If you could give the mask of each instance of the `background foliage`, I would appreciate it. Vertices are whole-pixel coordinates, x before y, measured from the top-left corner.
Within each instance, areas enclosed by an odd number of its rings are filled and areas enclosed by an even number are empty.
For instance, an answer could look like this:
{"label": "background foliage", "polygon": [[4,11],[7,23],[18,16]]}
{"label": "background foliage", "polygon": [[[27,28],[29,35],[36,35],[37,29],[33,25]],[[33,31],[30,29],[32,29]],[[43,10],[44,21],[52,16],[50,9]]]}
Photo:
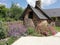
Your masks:
{"label": "background foliage", "polygon": [[1,5],[0,3],[0,20],[3,21],[10,21],[15,20],[19,20],[19,18],[24,10],[22,7],[17,6],[17,4],[16,3],[12,3],[12,4],[10,8],[6,8],[6,6],[5,5]]}
{"label": "background foliage", "polygon": [[[18,22],[19,20],[20,21],[20,18],[20,17],[24,10],[22,7],[17,6],[17,3],[12,3],[11,7],[9,8],[8,8],[4,5],[0,4],[0,45],[7,45],[6,43],[6,39],[7,39],[8,45],[10,45],[18,38],[14,38],[16,37],[20,37],[20,35],[26,31],[26,28],[24,27],[25,26],[20,23],[22,22]],[[17,21],[16,23],[13,21]],[[13,23],[10,23],[11,22]],[[18,25],[19,25],[19,26],[18,27]],[[16,27],[15,28],[15,26],[16,26]],[[21,34],[21,32],[22,32],[22,33]]]}

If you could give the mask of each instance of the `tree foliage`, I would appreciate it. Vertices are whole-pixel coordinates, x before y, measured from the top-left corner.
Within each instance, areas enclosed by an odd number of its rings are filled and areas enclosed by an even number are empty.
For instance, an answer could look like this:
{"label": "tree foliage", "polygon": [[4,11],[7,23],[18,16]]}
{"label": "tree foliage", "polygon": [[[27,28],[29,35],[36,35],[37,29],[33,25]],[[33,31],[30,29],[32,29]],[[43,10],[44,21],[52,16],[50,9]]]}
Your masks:
{"label": "tree foliage", "polygon": [[6,6],[5,5],[1,5],[0,3],[0,18],[3,19],[3,17],[6,22],[7,18],[9,18],[9,20],[14,19],[15,20],[19,20],[19,18],[21,15],[23,11],[23,8],[18,6],[17,5],[16,3],[12,3],[11,7],[10,8],[6,8]]}
{"label": "tree foliage", "polygon": [[10,13],[11,13],[10,17],[16,19],[14,20],[18,20],[21,15],[23,11],[24,10],[20,7],[16,5],[18,4],[12,4],[11,8],[10,9]]}
{"label": "tree foliage", "polygon": [[6,9],[5,5],[1,5],[0,3],[0,18],[5,18],[7,13],[7,7]]}

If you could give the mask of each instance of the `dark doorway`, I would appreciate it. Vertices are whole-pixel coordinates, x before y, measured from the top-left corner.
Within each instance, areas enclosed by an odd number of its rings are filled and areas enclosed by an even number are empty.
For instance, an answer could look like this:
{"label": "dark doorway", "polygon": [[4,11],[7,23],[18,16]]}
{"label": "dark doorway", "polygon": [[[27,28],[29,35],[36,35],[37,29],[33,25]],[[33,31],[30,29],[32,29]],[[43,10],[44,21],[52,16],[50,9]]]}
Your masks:
{"label": "dark doorway", "polygon": [[29,12],[29,14],[28,18],[33,19],[33,12]]}

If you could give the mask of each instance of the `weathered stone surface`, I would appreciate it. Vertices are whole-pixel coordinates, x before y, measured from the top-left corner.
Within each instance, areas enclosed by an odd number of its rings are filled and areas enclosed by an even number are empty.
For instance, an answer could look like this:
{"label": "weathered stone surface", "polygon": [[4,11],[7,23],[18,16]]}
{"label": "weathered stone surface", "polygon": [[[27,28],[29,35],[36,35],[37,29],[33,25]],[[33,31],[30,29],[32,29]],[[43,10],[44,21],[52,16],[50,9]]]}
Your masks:
{"label": "weathered stone surface", "polygon": [[[37,33],[42,34],[46,36],[49,35],[48,22],[49,21],[50,23],[50,20],[43,19],[39,19],[37,15],[36,17],[36,14],[33,13],[32,17],[33,15],[33,18],[29,18],[29,17],[31,10],[29,11],[27,11],[24,18],[24,24],[27,28],[30,27],[34,28]],[[54,22],[52,22],[51,25],[54,25]]]}
{"label": "weathered stone surface", "polygon": [[33,27],[34,28],[35,27],[32,19],[25,19],[25,26],[28,27]]}
{"label": "weathered stone surface", "polygon": [[39,34],[48,35],[48,30],[47,26],[48,24],[46,20],[44,21],[43,21],[39,24],[37,25],[36,30]]}

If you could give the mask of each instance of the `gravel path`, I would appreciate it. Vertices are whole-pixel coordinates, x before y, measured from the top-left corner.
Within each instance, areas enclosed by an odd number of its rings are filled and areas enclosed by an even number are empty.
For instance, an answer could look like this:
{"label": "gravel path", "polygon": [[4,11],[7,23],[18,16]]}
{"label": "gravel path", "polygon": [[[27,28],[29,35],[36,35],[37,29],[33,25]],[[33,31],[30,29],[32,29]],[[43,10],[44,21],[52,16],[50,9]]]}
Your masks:
{"label": "gravel path", "polygon": [[32,36],[22,37],[13,43],[12,45],[60,45],[60,33],[59,31],[56,35],[47,37],[36,37]]}

